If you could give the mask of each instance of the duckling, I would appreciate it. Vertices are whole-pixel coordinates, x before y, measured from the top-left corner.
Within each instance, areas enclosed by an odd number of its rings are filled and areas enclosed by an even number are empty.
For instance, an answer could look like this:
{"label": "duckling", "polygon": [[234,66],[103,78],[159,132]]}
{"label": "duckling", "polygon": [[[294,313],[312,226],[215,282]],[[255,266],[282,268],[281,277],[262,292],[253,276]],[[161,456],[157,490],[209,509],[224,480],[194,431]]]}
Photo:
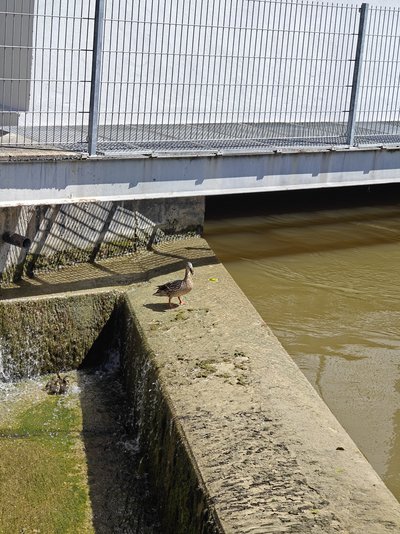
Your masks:
{"label": "duckling", "polygon": [[56,395],[64,394],[67,392],[69,383],[68,377],[66,375],[63,379],[58,372],[57,376],[49,380],[45,387],[45,389],[49,394]]}
{"label": "duckling", "polygon": [[193,283],[192,276],[194,273],[193,265],[189,262],[187,262],[185,270],[185,275],[183,280],[178,280],[172,281],[162,285],[159,285],[154,295],[159,296],[167,296],[169,300],[168,301],[170,309],[172,307],[171,298],[177,297],[179,301],[179,305],[184,304],[184,301],[180,298],[191,291],[193,287]]}
{"label": "duckling", "polygon": [[64,376],[64,378],[61,378],[60,375],[58,375],[59,379],[59,394],[66,394],[68,390],[69,385],[69,381],[68,376]]}
{"label": "duckling", "polygon": [[44,389],[50,394],[58,394],[59,390],[59,379],[56,377],[52,378],[46,383],[46,384]]}

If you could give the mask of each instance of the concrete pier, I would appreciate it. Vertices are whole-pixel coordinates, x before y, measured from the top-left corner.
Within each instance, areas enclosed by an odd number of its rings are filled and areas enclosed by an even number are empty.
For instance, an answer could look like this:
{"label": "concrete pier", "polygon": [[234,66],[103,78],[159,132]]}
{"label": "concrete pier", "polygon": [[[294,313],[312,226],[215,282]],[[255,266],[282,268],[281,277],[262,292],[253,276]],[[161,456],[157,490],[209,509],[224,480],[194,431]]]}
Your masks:
{"label": "concrete pier", "polygon": [[[168,247],[157,250],[169,262],[175,262],[177,257],[191,257],[195,267],[195,289],[187,296],[187,305],[171,309],[152,295],[155,285],[180,276],[182,270],[156,277],[149,282],[128,291],[126,299],[137,329],[148,350],[149,365],[156,369],[157,383],[153,388],[161,390],[169,401],[172,422],[183,436],[188,458],[194,461],[207,499],[224,532],[270,533],[274,532],[365,533],[375,534],[400,531],[400,506],[350,438],[296,366],[222,265],[217,263],[205,242],[198,240],[180,251]],[[145,398],[150,399],[152,393],[146,393]]]}
{"label": "concrete pier", "polygon": [[[120,303],[118,324],[123,365],[139,440],[164,516],[164,532],[179,533],[323,533],[380,534],[400,531],[400,505],[308,382],[222,265],[218,261],[204,240],[197,238],[162,245],[132,257],[105,261],[100,269],[93,267],[87,281],[81,279],[73,285],[74,274],[83,272],[81,266],[41,276],[40,281],[24,280],[24,290],[34,302],[38,293],[43,306],[45,290],[66,297],[72,288],[82,294],[90,287],[92,293],[118,290]],[[155,285],[181,277],[186,259],[191,259],[195,269],[195,286],[183,306],[168,308],[167,299],[153,296]],[[8,301],[2,306],[11,307],[19,289],[3,290],[2,294]],[[39,314],[35,321],[45,320],[45,314]]]}

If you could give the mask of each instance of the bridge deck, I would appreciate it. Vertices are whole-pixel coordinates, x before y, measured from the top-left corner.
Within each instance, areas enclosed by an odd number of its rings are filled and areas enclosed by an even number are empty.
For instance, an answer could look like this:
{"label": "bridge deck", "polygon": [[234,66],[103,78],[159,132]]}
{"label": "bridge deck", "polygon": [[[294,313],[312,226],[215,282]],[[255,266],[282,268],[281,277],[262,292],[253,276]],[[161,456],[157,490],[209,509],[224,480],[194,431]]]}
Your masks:
{"label": "bridge deck", "polygon": [[[143,125],[129,124],[100,125],[98,131],[98,152],[106,156],[120,153],[134,153],[143,154],[169,152],[237,150],[258,151],[275,147],[295,148],[329,146],[343,146],[347,144],[346,132],[347,124],[340,122],[321,122],[293,123],[277,122],[275,123],[216,123]],[[87,140],[87,127],[70,127],[55,126],[37,127],[24,127],[24,137],[16,127],[0,136],[0,148],[14,147],[47,150],[66,150],[85,153],[88,147]],[[400,122],[388,121],[378,122],[358,122],[356,130],[355,145],[365,145],[400,144]]]}
{"label": "bridge deck", "polygon": [[110,154],[105,156],[87,157],[83,153],[59,151],[18,151],[15,156],[6,153],[0,160],[0,207],[23,205],[60,204],[83,201],[111,201],[198,196],[271,191],[400,182],[399,146],[357,148],[339,147],[311,147],[299,149],[292,148],[226,151],[202,151],[141,154]]}

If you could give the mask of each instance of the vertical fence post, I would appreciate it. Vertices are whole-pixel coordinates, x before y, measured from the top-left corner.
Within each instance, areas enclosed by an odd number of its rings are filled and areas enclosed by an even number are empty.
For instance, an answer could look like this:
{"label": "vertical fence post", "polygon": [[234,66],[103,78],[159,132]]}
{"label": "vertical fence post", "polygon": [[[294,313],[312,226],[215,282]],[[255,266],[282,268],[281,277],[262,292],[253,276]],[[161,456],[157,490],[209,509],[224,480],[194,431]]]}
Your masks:
{"label": "vertical fence post", "polygon": [[361,73],[363,58],[365,39],[365,34],[369,4],[363,3],[360,9],[360,14],[359,27],[356,52],[353,75],[352,88],[350,100],[350,105],[347,129],[347,143],[350,145],[354,145],[355,130],[359,100],[359,94]]}
{"label": "vertical fence post", "polygon": [[94,26],[93,50],[90,99],[89,112],[88,143],[88,149],[89,155],[95,155],[97,150],[98,130],[99,115],[100,93],[101,72],[103,41],[104,11],[104,0],[96,0]]}

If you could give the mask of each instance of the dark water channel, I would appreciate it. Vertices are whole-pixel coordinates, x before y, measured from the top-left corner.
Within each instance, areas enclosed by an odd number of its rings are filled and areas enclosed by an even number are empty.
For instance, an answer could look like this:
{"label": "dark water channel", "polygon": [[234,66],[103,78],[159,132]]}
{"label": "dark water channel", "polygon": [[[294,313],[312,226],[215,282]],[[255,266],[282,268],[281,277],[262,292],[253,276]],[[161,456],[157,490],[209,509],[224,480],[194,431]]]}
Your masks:
{"label": "dark water channel", "polygon": [[205,237],[220,259],[315,388],[398,499],[400,495],[400,285],[399,275],[400,255],[400,186],[376,186],[372,188],[350,188],[330,190],[217,197],[208,200],[206,216]]}

